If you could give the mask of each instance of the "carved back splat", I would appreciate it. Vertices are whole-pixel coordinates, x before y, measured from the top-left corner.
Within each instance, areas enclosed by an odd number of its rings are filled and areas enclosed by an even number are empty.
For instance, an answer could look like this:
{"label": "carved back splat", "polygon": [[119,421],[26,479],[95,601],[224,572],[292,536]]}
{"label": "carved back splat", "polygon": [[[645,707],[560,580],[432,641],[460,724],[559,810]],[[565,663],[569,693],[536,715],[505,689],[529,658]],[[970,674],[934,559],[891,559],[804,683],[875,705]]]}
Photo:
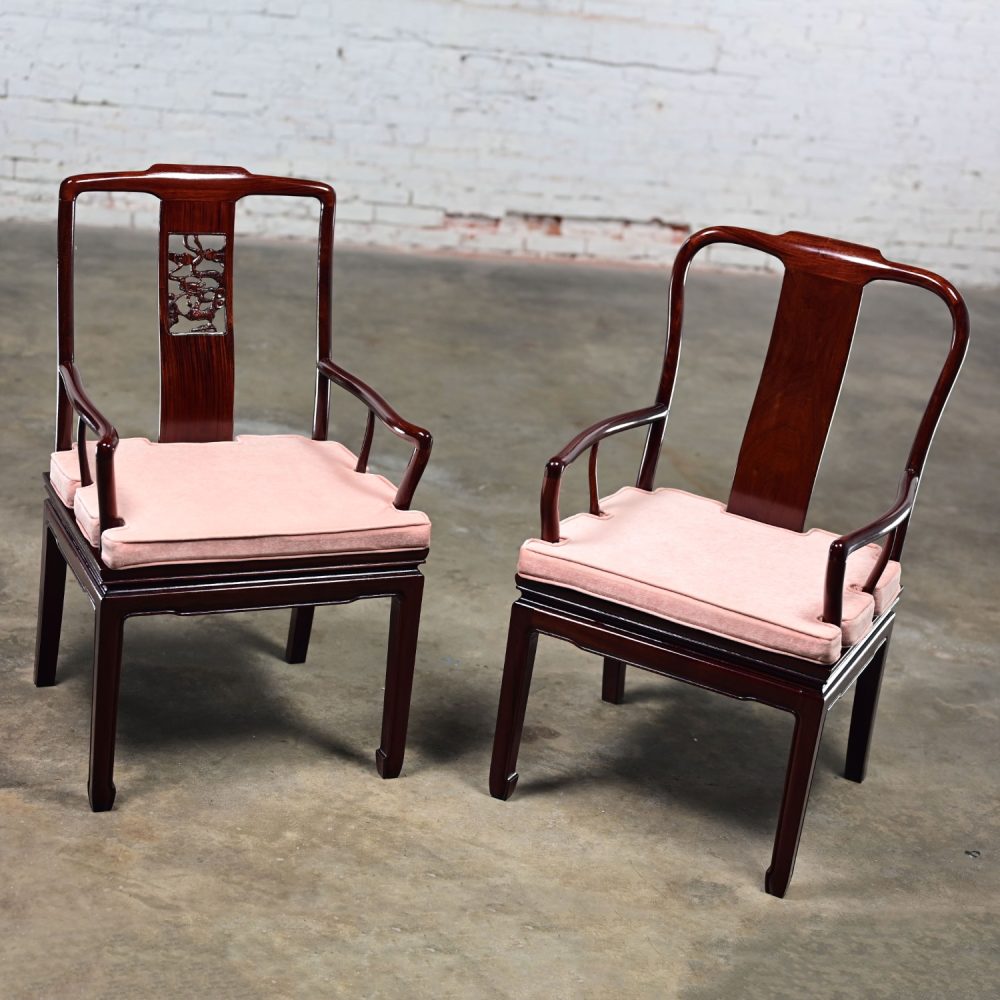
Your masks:
{"label": "carved back splat", "polygon": [[[163,442],[228,440],[232,438],[235,385],[232,284],[234,201],[195,202],[164,199],[161,205],[159,248],[160,277],[159,306],[161,380],[159,441]],[[204,246],[210,242],[217,248],[206,251],[210,255],[223,257],[220,261],[207,261]],[[218,254],[217,245],[222,243],[223,254]],[[178,328],[191,327],[190,333]]]}
{"label": "carved back splat", "polygon": [[[59,224],[59,364],[74,361],[73,283],[73,238],[75,201],[81,193],[95,191],[131,191],[151,194],[160,199],[159,270],[160,408],[159,440],[164,442],[225,440],[232,439],[235,377],[233,321],[233,237],[236,202],[248,195],[278,195],[316,198],[320,203],[318,271],[317,357],[329,357],[331,342],[331,272],[335,194],[330,186],[317,182],[252,174],[239,167],[156,164],[145,171],[79,175],[66,179],[60,189]],[[56,448],[70,447],[72,414],[63,390],[59,389]],[[326,406],[325,382],[316,404]],[[325,427],[325,409],[315,422]]]}

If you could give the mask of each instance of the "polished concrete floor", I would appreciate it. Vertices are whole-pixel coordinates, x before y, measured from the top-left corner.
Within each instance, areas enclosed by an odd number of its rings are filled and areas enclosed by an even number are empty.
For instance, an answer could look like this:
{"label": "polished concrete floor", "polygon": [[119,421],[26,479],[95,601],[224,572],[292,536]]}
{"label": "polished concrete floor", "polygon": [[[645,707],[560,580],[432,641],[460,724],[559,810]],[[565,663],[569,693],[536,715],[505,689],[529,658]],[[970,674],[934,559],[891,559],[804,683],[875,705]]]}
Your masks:
{"label": "polished concrete floor", "polygon": [[[792,722],[786,715],[631,670],[624,706],[600,701],[600,661],[559,641],[540,642],[515,798],[505,804],[489,798],[486,781],[517,545],[538,530],[537,497],[544,461],[587,423],[652,401],[663,342],[665,273],[340,252],[336,265],[336,355],[436,437],[431,464],[416,498],[434,521],[406,764],[399,780],[382,782],[374,772],[388,611],[383,601],[320,610],[307,664],[282,662],[287,613],[131,620],[126,635],[114,812],[91,815],[86,798],[92,609],[70,582],[57,687],[31,686],[41,489],[54,423],[54,245],[49,227],[6,225],[0,243],[3,534],[0,538],[0,994],[5,997],[851,998],[995,997],[1000,946],[997,546],[1000,291],[969,290],[975,342],[933,449],[907,546],[901,607],[866,784],[841,778],[850,696],[836,708],[826,729],[795,876],[783,902],[762,893]],[[849,531],[891,503],[910,436],[948,339],[946,310],[924,292],[899,288],[869,293],[810,522]],[[690,323],[659,482],[725,499],[777,295],[775,277],[701,271],[690,280]],[[124,434],[155,436],[157,387],[152,238],[80,229],[78,358],[91,392]],[[252,432],[308,432],[312,396],[311,249],[297,243],[241,243],[236,297],[239,428]],[[602,449],[602,488],[609,493],[633,476],[640,442],[622,436]],[[376,467],[397,476],[408,454],[400,441],[376,435]],[[364,412],[349,399],[336,407],[336,427],[350,444],[359,440]],[[583,469],[571,478],[563,510],[580,509],[585,493]]]}

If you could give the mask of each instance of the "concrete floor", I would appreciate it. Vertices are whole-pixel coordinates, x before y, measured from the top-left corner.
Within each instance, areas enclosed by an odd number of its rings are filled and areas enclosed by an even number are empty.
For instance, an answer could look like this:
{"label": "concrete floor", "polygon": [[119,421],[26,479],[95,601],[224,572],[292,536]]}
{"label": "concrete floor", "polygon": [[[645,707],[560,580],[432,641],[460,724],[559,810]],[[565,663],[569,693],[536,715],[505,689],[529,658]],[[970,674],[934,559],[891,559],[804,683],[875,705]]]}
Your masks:
{"label": "concrete floor", "polygon": [[[127,630],[114,812],[93,816],[86,805],[91,609],[79,589],[69,584],[58,686],[38,691],[31,685],[41,489],[53,429],[54,229],[7,225],[0,243],[0,320],[3,499],[0,719],[0,993],[5,997],[391,997],[970,998],[996,995],[1000,915],[998,867],[997,475],[998,290],[969,292],[975,343],[933,450],[906,551],[903,598],[867,782],[859,787],[840,778],[850,697],[828,723],[795,875],[786,901],[762,893],[792,723],[784,714],[631,671],[623,707],[600,702],[600,661],[556,640],[541,640],[515,798],[504,804],[488,797],[486,780],[517,545],[538,530],[537,495],[544,461],[577,430],[600,417],[651,402],[663,342],[665,273],[340,252],[337,262],[336,354],[436,437],[433,458],[417,497],[434,522],[406,765],[398,781],[379,781],[375,769],[388,606],[373,601],[320,611],[306,666],[281,661],[287,613],[131,621]],[[811,522],[848,531],[886,508],[948,333],[944,308],[916,289],[870,292]],[[701,271],[693,277],[680,386],[658,481],[725,499],[778,288],[774,277]],[[157,382],[152,238],[81,229],[79,360],[91,392],[124,434],[155,435]],[[240,244],[237,307],[239,427],[246,432],[308,432],[311,403],[311,249],[300,244]],[[604,492],[630,481],[641,442],[621,437],[601,451]],[[399,474],[406,449],[387,435],[375,438],[382,471]],[[347,443],[358,442],[364,414],[348,399],[335,412]],[[584,503],[584,475],[576,473],[562,507],[566,514]]]}

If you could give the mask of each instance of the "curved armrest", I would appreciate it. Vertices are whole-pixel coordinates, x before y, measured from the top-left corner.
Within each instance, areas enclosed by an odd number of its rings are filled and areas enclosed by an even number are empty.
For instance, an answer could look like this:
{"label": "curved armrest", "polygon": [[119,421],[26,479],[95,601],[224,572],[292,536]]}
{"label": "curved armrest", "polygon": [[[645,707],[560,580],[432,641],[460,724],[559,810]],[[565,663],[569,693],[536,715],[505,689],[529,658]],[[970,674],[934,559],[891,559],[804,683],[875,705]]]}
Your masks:
{"label": "curved armrest", "polygon": [[666,419],[669,409],[668,404],[656,404],[652,406],[611,417],[594,424],[573,438],[559,453],[549,460],[545,469],[540,503],[542,528],[541,536],[544,541],[555,542],[559,540],[559,497],[561,478],[564,469],[590,447],[591,453],[589,473],[591,513],[599,513],[596,471],[597,447],[602,440],[615,434]]}
{"label": "curved armrest", "polygon": [[86,428],[88,427],[97,435],[96,472],[99,517],[101,530],[123,525],[124,521],[118,516],[114,466],[114,453],[118,445],[119,437],[117,431],[91,400],[83,386],[80,374],[73,363],[60,365],[58,370],[60,379],[67,396],[78,417],[77,445],[81,479],[81,485],[86,486],[94,482],[90,472],[86,449]]}
{"label": "curved armrest", "polygon": [[[835,539],[830,545],[825,584],[824,621],[840,625],[843,611],[843,594],[848,556],[855,551],[905,527],[914,503],[919,483],[919,476],[910,468],[904,474],[896,501],[890,509],[868,525]],[[864,586],[865,593],[873,591],[887,564],[895,547],[896,538],[887,540],[882,552]]]}
{"label": "curved armrest", "polygon": [[364,440],[355,471],[366,472],[374,428],[373,418],[377,416],[393,433],[413,443],[415,447],[396,494],[394,505],[399,509],[409,509],[414,493],[428,461],[433,441],[432,435],[425,429],[402,418],[381,395],[354,375],[328,359],[317,361],[317,369],[326,379],[344,388],[367,406],[369,413]]}

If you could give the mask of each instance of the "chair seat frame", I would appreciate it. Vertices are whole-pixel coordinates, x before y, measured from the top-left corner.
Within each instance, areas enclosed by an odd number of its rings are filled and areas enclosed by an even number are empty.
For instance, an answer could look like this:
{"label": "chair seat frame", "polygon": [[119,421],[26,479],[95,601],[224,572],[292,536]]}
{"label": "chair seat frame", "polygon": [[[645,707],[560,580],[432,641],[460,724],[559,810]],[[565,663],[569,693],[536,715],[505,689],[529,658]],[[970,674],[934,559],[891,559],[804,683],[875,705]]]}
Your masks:
{"label": "chair seat frame", "polygon": [[[94,666],[88,794],[93,811],[109,811],[117,795],[113,775],[125,621],[131,617],[162,614],[195,615],[283,608],[292,609],[285,652],[289,664],[306,660],[315,607],[383,597],[391,601],[381,737],[374,761],[382,778],[398,777],[403,763],[424,580],[419,568],[427,558],[428,548],[120,568],[107,567],[45,475],[42,549],[34,679],[39,688],[55,684],[67,565],[94,607]],[[60,188],[59,245],[59,337],[57,451],[69,448],[72,416],[77,417],[77,444],[82,486],[96,482],[101,530],[123,524],[117,504],[114,458],[119,438],[117,430],[90,399],[73,358],[73,211],[77,196],[84,191],[146,191],[161,198],[161,254],[164,243],[164,225],[213,226],[220,214],[231,238],[234,201],[250,193],[315,197],[321,204],[319,232],[316,389],[313,439],[327,440],[331,383],[345,390],[365,404],[369,414],[355,471],[367,472],[376,418],[393,434],[410,442],[414,448],[393,502],[397,508],[408,509],[430,455],[432,439],[428,431],[402,418],[381,395],[330,358],[330,299],[335,195],[332,188],[319,182],[254,175],[238,167],[193,167],[159,164],[146,171],[69,177]],[[232,437],[232,355],[216,364],[232,337],[230,295],[227,337],[170,339],[161,308],[161,384],[180,386],[202,377],[201,394],[161,396],[160,440],[222,441]],[[91,476],[86,445],[87,430],[97,437],[95,476]],[[172,351],[206,351],[192,367],[191,355],[174,357]]]}
{"label": "chair seat frame", "polygon": [[[589,513],[601,515],[596,462],[601,441],[625,431],[644,427],[648,434],[635,486],[652,492],[678,366],[686,274],[696,252],[713,243],[734,243],[777,256],[786,268],[769,350],[744,439],[728,505],[730,512],[800,532],[844,375],[863,287],[882,278],[923,287],[945,300],[953,321],[951,346],[914,439],[895,502],[874,522],[832,541],[824,580],[817,580],[825,621],[840,624],[847,558],[862,546],[881,541],[883,550],[863,588],[871,594],[890,559],[899,560],[928,448],[967,349],[969,321],[964,302],[951,284],[930,271],[886,261],[877,250],[801,233],[774,236],[732,227],[713,227],[692,235],[678,253],[670,280],[670,318],[659,389],[655,404],[602,420],[580,433],[546,464],[540,500],[542,540],[560,541],[559,493],[564,470],[589,449]],[[627,664],[741,700],[756,701],[793,714],[795,720],[771,860],[764,879],[765,892],[783,898],[792,877],[826,715],[849,690],[855,689],[844,776],[859,784],[865,777],[884,670],[899,598],[878,616],[865,636],[830,665],[749,645],[566,587],[515,576],[521,595],[512,606],[490,773],[490,794],[508,800],[518,783],[517,762],[539,634],[561,639],[603,658],[602,699],[615,705],[623,703]],[[814,338],[802,337],[802,330],[815,330]]]}

